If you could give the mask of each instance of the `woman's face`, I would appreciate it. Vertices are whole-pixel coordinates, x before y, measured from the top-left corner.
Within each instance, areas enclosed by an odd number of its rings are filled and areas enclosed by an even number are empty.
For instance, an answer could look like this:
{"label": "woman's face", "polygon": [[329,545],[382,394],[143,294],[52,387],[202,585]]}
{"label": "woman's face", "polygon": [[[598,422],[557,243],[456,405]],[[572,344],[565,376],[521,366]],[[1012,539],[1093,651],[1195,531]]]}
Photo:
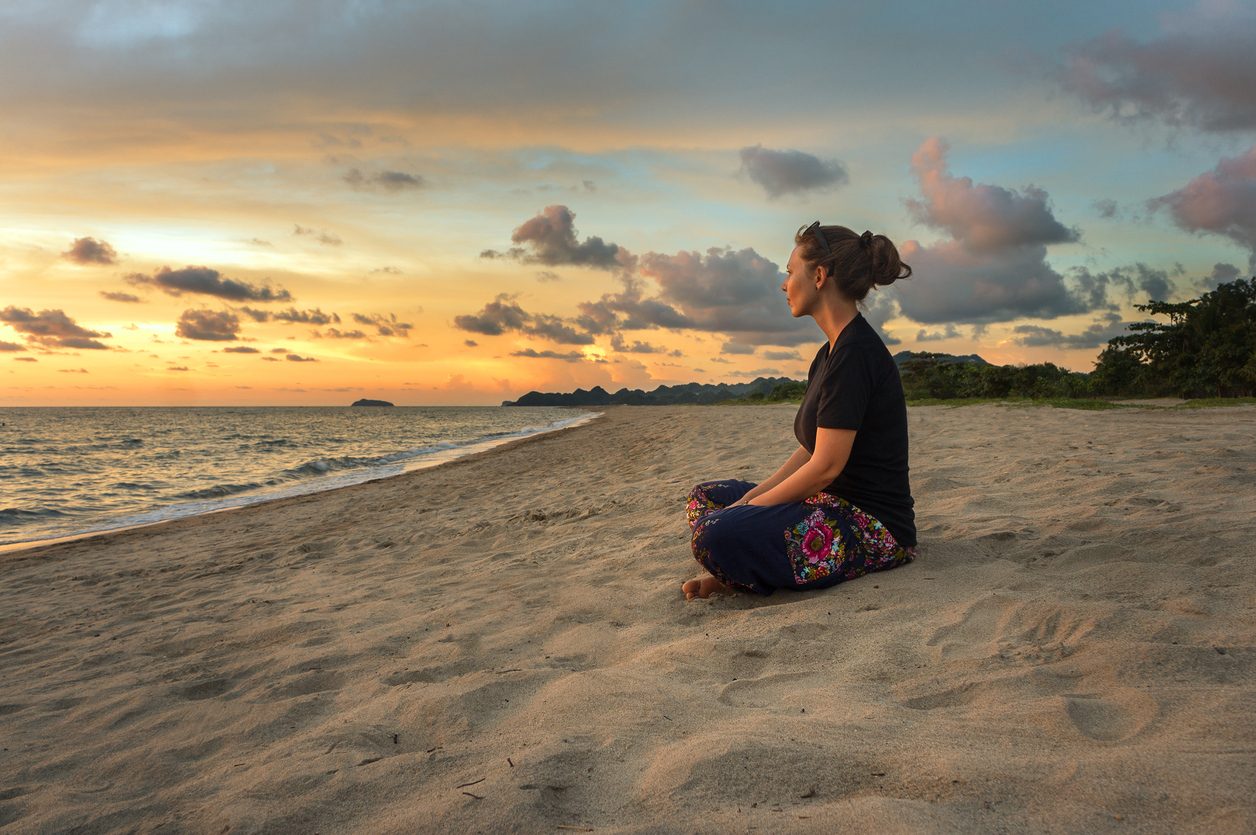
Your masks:
{"label": "woman's face", "polygon": [[785,293],[791,313],[795,318],[810,314],[818,297],[818,289],[815,281],[816,267],[809,267],[800,254],[800,249],[796,245],[787,262],[786,277],[780,288]]}

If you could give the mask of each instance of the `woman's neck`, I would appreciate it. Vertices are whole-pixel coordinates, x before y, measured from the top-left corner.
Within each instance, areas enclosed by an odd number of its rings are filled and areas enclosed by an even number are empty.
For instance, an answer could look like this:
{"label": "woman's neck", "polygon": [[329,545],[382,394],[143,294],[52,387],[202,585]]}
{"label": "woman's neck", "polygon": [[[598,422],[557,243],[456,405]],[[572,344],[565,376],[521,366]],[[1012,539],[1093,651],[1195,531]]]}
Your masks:
{"label": "woman's neck", "polygon": [[831,350],[844,328],[859,314],[855,301],[844,299],[837,299],[830,303],[821,306],[813,313],[813,317],[828,339]]}

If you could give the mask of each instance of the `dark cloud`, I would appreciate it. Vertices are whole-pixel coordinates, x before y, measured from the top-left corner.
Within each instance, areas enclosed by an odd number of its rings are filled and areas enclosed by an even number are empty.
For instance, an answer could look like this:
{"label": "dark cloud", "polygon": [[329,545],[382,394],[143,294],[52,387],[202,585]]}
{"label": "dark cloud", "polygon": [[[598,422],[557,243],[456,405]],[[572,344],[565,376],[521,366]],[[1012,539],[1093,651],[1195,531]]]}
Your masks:
{"label": "dark cloud", "polygon": [[117,254],[113,247],[106,242],[97,240],[91,237],[76,238],[68,250],[62,253],[62,257],[75,263],[85,265],[89,264],[110,265],[117,263]]}
{"label": "dark cloud", "polygon": [[247,346],[229,346],[221,350],[224,352],[231,353],[254,354],[260,352],[258,348]]}
{"label": "dark cloud", "polygon": [[584,266],[614,270],[630,270],[636,261],[628,251],[613,243],[604,242],[602,238],[595,236],[579,241],[574,225],[575,213],[563,205],[550,205],[515,229],[512,235],[512,242],[517,245],[504,252],[485,250],[480,257],[493,258],[509,257],[524,263],[542,264],[548,266],[569,265]]}
{"label": "dark cloud", "polygon": [[286,360],[294,362],[316,362],[317,358],[308,357],[304,357],[294,353],[287,353]]}
{"label": "dark cloud", "polygon": [[1222,158],[1213,171],[1200,174],[1181,189],[1148,201],[1148,208],[1153,211],[1167,207],[1176,225],[1187,231],[1219,234],[1232,239],[1249,250],[1249,266],[1256,271],[1256,145],[1237,158]]}
{"label": "dark cloud", "polygon": [[769,197],[775,198],[788,194],[835,187],[846,184],[850,180],[843,164],[835,160],[824,161],[813,155],[798,150],[770,150],[757,145],[741,148],[740,153],[743,169],[753,181],[762,187]]}
{"label": "dark cloud", "polygon": [[1049,206],[1047,192],[1031,185],[1024,187],[1020,194],[999,186],[973,183],[969,177],[951,177],[946,164],[947,144],[938,137],[930,137],[917,149],[912,158],[912,169],[920,184],[923,200],[908,199],[906,203],[915,220],[930,227],[947,231],[956,240],[975,252],[999,251],[1018,246],[1027,246],[1078,241],[1081,235],[1075,230],[1066,228],[1055,219]]}
{"label": "dark cloud", "polygon": [[179,320],[176,331],[177,335],[193,340],[216,341],[229,341],[237,339],[240,328],[239,318],[231,311],[219,311],[190,309],[184,311]]}
{"label": "dark cloud", "polygon": [[814,340],[814,323],[807,317],[795,319],[790,312],[780,288],[784,278],[777,264],[749,248],[735,251],[730,248],[709,248],[705,254],[684,251],[671,255],[648,253],[641,258],[641,271],[659,283],[661,301],[683,317],[683,328],[733,335],[738,342],[791,346]]}
{"label": "dark cloud", "polygon": [[0,341],[0,352],[23,352],[28,350],[26,347],[20,344],[3,341]]}
{"label": "dark cloud", "polygon": [[755,345],[733,341],[727,341],[722,346],[720,351],[724,354],[740,354],[744,355],[753,354],[755,350]]}
{"label": "dark cloud", "polygon": [[533,349],[525,349],[513,352],[512,351],[511,356],[534,358],[540,358],[557,359],[570,362],[578,362],[584,360],[585,356],[579,352],[574,352],[560,353],[549,350],[537,351]]}
{"label": "dark cloud", "polygon": [[1256,17],[1250,14],[1239,17],[1214,18],[1183,32],[1180,27],[1157,39],[1141,43],[1116,30],[1067,49],[1064,65],[1058,69],[1058,79],[1064,88],[1121,123],[1155,119],[1174,127],[1187,127],[1218,132],[1256,129]]}
{"label": "dark cloud", "polygon": [[554,272],[547,270],[542,270],[535,275],[538,282],[552,282],[561,280],[561,276]]}
{"label": "dark cloud", "polygon": [[181,371],[185,372],[191,370],[186,366],[170,366],[165,370],[172,371]]}
{"label": "dark cloud", "polygon": [[762,358],[770,360],[800,360],[801,358],[797,351],[767,350],[762,353]]}
{"label": "dark cloud", "polygon": [[594,340],[590,332],[578,330],[581,324],[548,314],[532,314],[522,309],[510,294],[503,293],[487,304],[476,314],[455,316],[454,327],[474,333],[489,335],[499,335],[511,331],[542,337],[563,344],[592,344]]}
{"label": "dark cloud", "polygon": [[1222,284],[1231,282],[1238,278],[1240,274],[1239,267],[1226,263],[1216,263],[1209,275],[1200,280],[1199,285],[1204,290],[1214,290]]}
{"label": "dark cloud", "polygon": [[111,338],[111,333],[94,331],[81,326],[59,309],[46,309],[35,313],[31,309],[10,306],[0,311],[0,319],[15,330],[26,335],[27,340],[49,348],[59,347],[98,350],[110,350],[108,346],[95,340],[102,338]]}
{"label": "dark cloud", "polygon": [[399,321],[395,313],[386,314],[370,313],[371,314],[352,313],[352,317],[357,323],[375,327],[378,334],[382,336],[392,336],[407,337],[414,324]]}
{"label": "dark cloud", "polygon": [[[1169,271],[1150,267],[1143,263],[1139,262],[1132,265],[1117,267],[1105,272],[1092,273],[1085,267],[1074,268],[1070,274],[1075,287],[1074,291],[1084,307],[1088,309],[1110,308],[1117,309],[1121,299],[1126,303],[1141,303],[1150,299],[1167,300],[1175,289]],[[1184,271],[1181,265],[1176,265],[1172,275],[1181,275]]]}
{"label": "dark cloud", "polygon": [[1107,312],[1097,319],[1083,333],[1073,334],[1066,334],[1056,329],[1033,325],[1018,325],[1013,328],[1016,343],[1028,347],[1051,346],[1065,348],[1093,348],[1106,344],[1110,339],[1128,332],[1125,323],[1120,315],[1114,312]]}
{"label": "dark cloud", "polygon": [[576,318],[581,327],[594,334],[612,333],[622,328],[627,330],[661,328],[675,329],[691,327],[693,323],[682,313],[669,304],[657,298],[646,298],[644,283],[637,277],[622,275],[619,279],[624,287],[622,292],[603,295],[598,301],[581,303],[577,306],[580,313]]}
{"label": "dark cloud", "polygon": [[352,168],[345,174],[343,179],[351,186],[356,189],[375,190],[393,193],[423,188],[426,184],[424,178],[418,175],[394,170],[386,170],[365,174],[359,168]]}
{"label": "dark cloud", "polygon": [[108,291],[99,291],[101,296],[109,300],[130,303],[137,303],[141,301],[139,297],[128,293]]}
{"label": "dark cloud", "polygon": [[931,332],[924,329],[919,330],[915,338],[915,342],[941,341],[943,340],[959,338],[961,335],[953,324],[948,323],[944,330]]}
{"label": "dark cloud", "polygon": [[474,340],[470,339],[464,340],[464,345],[471,348],[478,347],[479,343]]}
{"label": "dark cloud", "polygon": [[15,357],[13,361],[34,362],[39,361],[33,357]]}
{"label": "dark cloud", "polygon": [[302,311],[292,307],[285,311],[267,311],[243,306],[237,311],[245,313],[257,322],[276,321],[295,323],[323,325],[342,322],[337,313],[324,313],[318,308]]}
{"label": "dark cloud", "polygon": [[637,353],[641,354],[668,353],[666,348],[638,340],[633,340],[630,344],[621,334],[617,333],[611,337],[611,346],[613,350],[623,353]]}
{"label": "dark cloud", "polygon": [[367,335],[364,331],[358,330],[342,331],[336,328],[332,327],[320,332],[316,332],[315,336],[319,338],[350,339],[366,339]]}
{"label": "dark cloud", "polygon": [[294,229],[293,234],[297,236],[310,237],[322,244],[332,246],[338,246],[343,243],[341,239],[335,235],[324,231],[302,226],[298,224],[294,224]]}
{"label": "dark cloud", "polygon": [[135,286],[154,286],[173,296],[181,296],[185,293],[201,294],[233,301],[291,301],[293,297],[286,289],[275,289],[269,286],[258,287],[245,282],[224,278],[218,270],[202,266],[189,266],[176,271],[163,266],[150,276],[142,273],[135,273],[125,276],[124,280]]}

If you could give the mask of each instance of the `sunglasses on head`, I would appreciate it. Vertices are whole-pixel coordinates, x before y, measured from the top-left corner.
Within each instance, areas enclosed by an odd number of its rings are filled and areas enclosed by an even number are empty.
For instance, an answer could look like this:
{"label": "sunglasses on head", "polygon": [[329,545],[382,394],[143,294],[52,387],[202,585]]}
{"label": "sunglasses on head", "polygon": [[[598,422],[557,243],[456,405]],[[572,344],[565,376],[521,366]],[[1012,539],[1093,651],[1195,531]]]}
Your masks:
{"label": "sunglasses on head", "polygon": [[800,231],[800,235],[805,236],[809,234],[813,234],[822,246],[825,252],[826,256],[831,255],[831,250],[826,238],[821,231],[820,227],[820,223],[818,220]]}

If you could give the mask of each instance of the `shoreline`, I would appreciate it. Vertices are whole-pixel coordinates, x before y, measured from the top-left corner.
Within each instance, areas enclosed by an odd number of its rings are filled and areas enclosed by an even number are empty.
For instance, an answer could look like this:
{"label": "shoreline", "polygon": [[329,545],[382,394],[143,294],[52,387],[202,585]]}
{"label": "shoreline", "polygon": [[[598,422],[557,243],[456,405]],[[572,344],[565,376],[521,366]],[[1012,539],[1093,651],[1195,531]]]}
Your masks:
{"label": "shoreline", "polygon": [[619,833],[665,831],[1253,831],[1252,744],[1256,732],[1256,579],[1251,557],[1256,535],[1256,410],[1082,412],[983,405],[908,410],[920,556],[911,563],[816,591],[684,599],[679,585],[701,572],[691,552],[683,502],[691,486],[714,477],[765,478],[795,449],[791,405],[760,408],[610,407],[596,420],[405,475],[24,551],[0,562],[0,710],[7,736],[0,757],[0,826],[22,831],[548,831],[574,829]]}
{"label": "shoreline", "polygon": [[[367,484],[431,469],[497,450],[519,441],[576,428],[596,422],[604,413],[589,412],[563,425],[505,438],[475,441],[464,446],[436,451],[423,458],[417,458],[402,464],[401,471],[355,480],[347,479],[368,474],[374,467],[361,471],[344,471],[328,478],[335,483],[324,486],[318,479],[295,483],[271,497],[264,492],[250,494],[246,493],[215,500],[219,505],[146,521],[122,522],[115,526],[96,528],[60,535],[0,544],[0,560],[29,549],[92,538],[118,532],[149,528],[184,519],[189,519],[307,496],[322,494],[362,484]],[[181,505],[168,506],[124,515],[123,520],[150,514],[177,510]],[[196,503],[183,503],[194,508]]]}

